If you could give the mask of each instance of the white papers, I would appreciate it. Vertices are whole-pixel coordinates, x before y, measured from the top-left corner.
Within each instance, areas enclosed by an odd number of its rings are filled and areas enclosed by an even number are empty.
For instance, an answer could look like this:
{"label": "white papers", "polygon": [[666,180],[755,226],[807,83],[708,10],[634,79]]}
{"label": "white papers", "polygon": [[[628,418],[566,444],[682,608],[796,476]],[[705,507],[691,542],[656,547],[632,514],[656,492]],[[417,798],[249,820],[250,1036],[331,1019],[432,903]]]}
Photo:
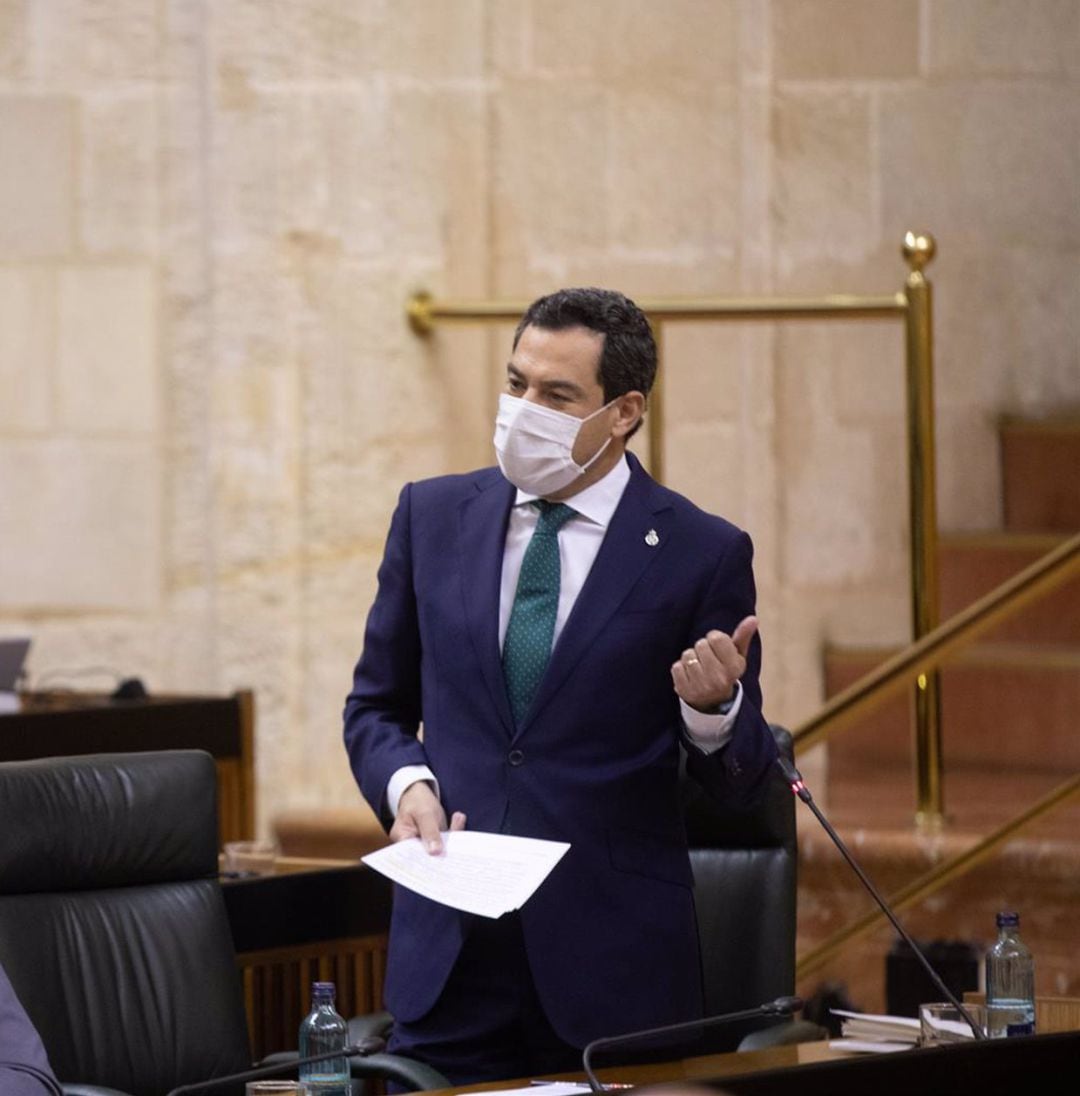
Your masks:
{"label": "white papers", "polygon": [[888,1015],[863,1014],[839,1009],[832,1009],[833,1014],[842,1017],[842,1039],[830,1041],[830,1048],[873,1053],[886,1053],[910,1048],[918,1044],[921,1030],[920,1021],[916,1018]]}
{"label": "white papers", "polygon": [[579,1082],[541,1081],[532,1081],[530,1086],[512,1089],[485,1091],[482,1096],[577,1096],[584,1092],[591,1092],[591,1086],[586,1082]]}
{"label": "white papers", "polygon": [[570,847],[567,843],[464,830],[441,834],[445,849],[441,855],[431,855],[424,848],[419,838],[396,842],[362,858],[367,865],[401,885],[432,900],[471,913],[494,918],[523,906]]}
{"label": "white papers", "polygon": [[830,1040],[828,1044],[830,1049],[855,1053],[873,1053],[877,1054],[890,1053],[912,1049],[913,1044],[904,1042],[872,1041],[846,1037]]}

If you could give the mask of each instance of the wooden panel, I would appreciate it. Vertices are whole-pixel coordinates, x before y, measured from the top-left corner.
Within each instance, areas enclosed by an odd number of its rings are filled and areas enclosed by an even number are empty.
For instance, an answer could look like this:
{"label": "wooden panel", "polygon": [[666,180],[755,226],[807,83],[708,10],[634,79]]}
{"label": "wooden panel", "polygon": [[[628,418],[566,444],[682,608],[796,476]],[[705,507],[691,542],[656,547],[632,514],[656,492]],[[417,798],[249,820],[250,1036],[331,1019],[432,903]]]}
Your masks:
{"label": "wooden panel", "polygon": [[223,881],[222,890],[241,972],[253,1052],[257,1059],[271,1052],[296,1049],[299,1024],[309,1008],[311,982],[330,979],[337,985],[337,1010],[347,1018],[381,1009],[392,889],[387,879],[358,863],[281,859],[273,875]]}
{"label": "wooden panel", "polygon": [[252,840],[255,836],[254,729],[254,700],[252,691],[240,691],[235,696],[238,724],[238,755],[230,758],[217,757],[219,829],[220,844],[230,841]]}
{"label": "wooden panel", "polygon": [[[1039,1034],[1045,1034],[1080,1031],[1080,998],[1036,995],[1036,1029]],[[967,991],[964,995],[964,1003],[985,1004],[985,994]]]}
{"label": "wooden panel", "polygon": [[279,947],[237,956],[242,978],[254,1061],[274,1051],[297,1050],[299,1024],[309,1009],[311,984],[315,980],[333,981],[337,989],[336,1009],[347,1018],[381,1009],[387,938],[385,932],[377,935],[321,941],[306,945]]}

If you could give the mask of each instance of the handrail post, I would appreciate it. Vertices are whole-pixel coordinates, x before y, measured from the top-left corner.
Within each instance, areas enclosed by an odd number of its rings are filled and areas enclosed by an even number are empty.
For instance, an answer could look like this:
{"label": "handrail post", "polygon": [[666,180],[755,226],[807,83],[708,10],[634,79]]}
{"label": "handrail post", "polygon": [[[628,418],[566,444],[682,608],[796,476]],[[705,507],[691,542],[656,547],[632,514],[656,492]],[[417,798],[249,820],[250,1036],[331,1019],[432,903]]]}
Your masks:
{"label": "handrail post", "polygon": [[[910,473],[909,488],[913,630],[916,641],[934,629],[938,623],[937,532],[932,341],[932,287],[922,271],[933,258],[937,247],[931,235],[909,232],[904,236],[903,253],[911,268],[905,284],[906,311],[905,324],[908,438]],[[939,670],[935,668],[918,677],[915,694],[915,736],[917,791],[916,825],[923,830],[938,831],[944,823],[943,764]]]}
{"label": "handrail post", "polygon": [[653,329],[657,357],[657,370],[652,389],[648,397],[648,415],[646,424],[649,443],[649,462],[648,466],[650,474],[657,482],[663,483],[666,470],[665,466],[666,432],[664,398],[663,343],[663,326],[660,320],[652,315],[647,316]]}

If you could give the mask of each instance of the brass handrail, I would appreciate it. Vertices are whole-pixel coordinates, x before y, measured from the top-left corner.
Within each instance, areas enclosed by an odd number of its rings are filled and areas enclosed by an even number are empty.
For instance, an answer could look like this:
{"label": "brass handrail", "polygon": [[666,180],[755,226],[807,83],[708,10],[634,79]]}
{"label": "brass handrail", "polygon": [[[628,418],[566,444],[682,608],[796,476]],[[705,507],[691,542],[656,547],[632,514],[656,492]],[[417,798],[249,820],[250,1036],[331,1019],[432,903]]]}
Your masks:
{"label": "brass handrail", "polygon": [[[800,298],[635,298],[635,303],[654,321],[682,320],[686,321],[762,319],[779,320],[795,318],[818,319],[843,315],[856,318],[893,318],[907,311],[906,294],[899,292],[892,295],[874,296],[834,295]],[[407,305],[407,318],[415,333],[422,336],[430,335],[438,323],[466,325],[481,322],[516,322],[530,305],[529,300],[434,299],[428,292],[414,293]]]}
{"label": "brass handrail", "polygon": [[803,751],[830,735],[848,726],[899,690],[915,676],[923,674],[960,648],[967,645],[987,630],[1062,584],[1080,570],[1080,534],[1076,534],[917,641],[893,656],[834,697],[813,716],[792,732],[795,745]]}
{"label": "brass handrail", "polygon": [[[884,296],[833,295],[803,298],[639,298],[637,302],[656,328],[658,352],[662,344],[662,324],[672,321],[731,321],[809,319],[903,319],[905,334],[907,436],[908,440],[912,623],[916,641],[935,628],[938,618],[935,475],[932,364],[932,290],[923,270],[935,255],[936,245],[932,235],[908,231],[901,248],[910,269],[902,291]],[[932,829],[940,826],[944,813],[939,685],[936,669],[921,676],[916,689],[917,821]],[[416,292],[407,303],[407,320],[418,335],[429,336],[437,324],[516,322],[530,303],[523,300],[434,299],[428,292]],[[663,376],[660,372],[650,398],[653,412],[648,418],[650,470],[657,479],[663,478],[664,456]]]}

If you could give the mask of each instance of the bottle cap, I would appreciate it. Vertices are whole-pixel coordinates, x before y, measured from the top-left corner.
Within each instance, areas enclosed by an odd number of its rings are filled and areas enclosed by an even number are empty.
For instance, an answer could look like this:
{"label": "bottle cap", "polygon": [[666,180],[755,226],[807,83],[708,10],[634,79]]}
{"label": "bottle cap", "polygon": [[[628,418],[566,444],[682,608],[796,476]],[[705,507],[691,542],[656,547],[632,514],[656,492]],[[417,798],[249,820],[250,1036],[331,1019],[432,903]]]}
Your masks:
{"label": "bottle cap", "polygon": [[312,983],[312,994],[329,994],[333,995],[335,992],[335,983],[323,981],[316,981]]}
{"label": "bottle cap", "polygon": [[1018,927],[1020,920],[1019,914],[1015,912],[998,912],[996,919],[996,923],[999,928],[1006,927]]}

